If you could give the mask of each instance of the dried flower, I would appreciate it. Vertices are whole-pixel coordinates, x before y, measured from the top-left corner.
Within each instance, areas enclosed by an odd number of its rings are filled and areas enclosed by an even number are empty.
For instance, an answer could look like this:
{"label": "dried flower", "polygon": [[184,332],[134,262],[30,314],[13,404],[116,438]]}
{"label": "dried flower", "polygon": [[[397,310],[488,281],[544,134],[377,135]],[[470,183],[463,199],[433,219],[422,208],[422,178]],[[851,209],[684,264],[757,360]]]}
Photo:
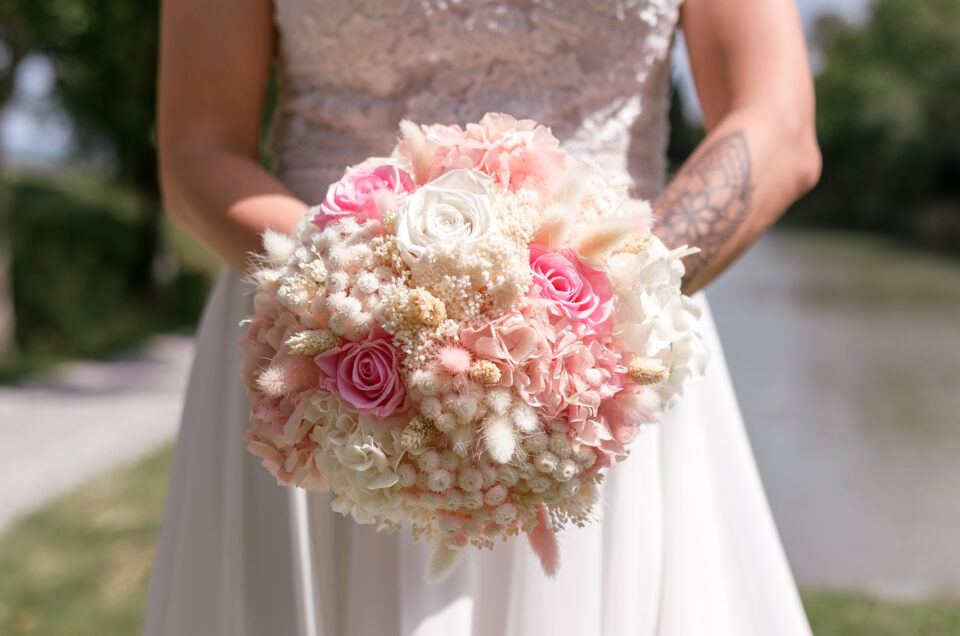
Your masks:
{"label": "dried flower", "polygon": [[487,451],[492,459],[501,464],[509,462],[516,448],[517,438],[509,419],[503,415],[493,414],[483,420],[482,425],[483,437]]}
{"label": "dried flower", "polygon": [[408,297],[408,310],[410,319],[426,326],[436,328],[446,320],[447,316],[445,307],[443,303],[429,292],[419,287],[412,289]]}
{"label": "dried flower", "polygon": [[421,416],[413,417],[402,432],[398,443],[401,449],[408,451],[417,451],[421,449],[435,437],[437,431],[432,422]]}
{"label": "dried flower", "polygon": [[478,383],[488,385],[495,384],[500,381],[501,373],[498,367],[492,362],[488,360],[477,360],[470,366],[470,374],[472,379]]}
{"label": "dried flower", "polygon": [[662,361],[656,358],[644,357],[637,357],[631,360],[628,369],[628,376],[635,383],[643,385],[655,384],[663,381],[669,376],[669,370],[663,365]]}
{"label": "dried flower", "polygon": [[336,346],[340,343],[340,339],[330,331],[326,330],[306,330],[297,333],[289,337],[285,342],[286,346],[290,349],[291,353],[306,355],[315,355],[326,351]]}

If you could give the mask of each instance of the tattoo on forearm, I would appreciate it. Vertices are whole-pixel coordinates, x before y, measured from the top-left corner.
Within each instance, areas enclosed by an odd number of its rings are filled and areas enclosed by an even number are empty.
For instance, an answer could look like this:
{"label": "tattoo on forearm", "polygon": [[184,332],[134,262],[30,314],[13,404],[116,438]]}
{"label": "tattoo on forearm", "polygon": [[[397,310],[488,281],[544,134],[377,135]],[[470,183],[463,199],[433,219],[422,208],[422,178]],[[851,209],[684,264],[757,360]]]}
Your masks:
{"label": "tattoo on forearm", "polygon": [[749,148],[743,130],[729,134],[714,142],[697,157],[683,167],[657,202],[657,212],[662,218],[659,236],[670,248],[685,244],[698,247],[701,251],[684,259],[687,281],[692,280],[736,232],[746,217],[750,208],[753,189],[751,182],[751,162]]}

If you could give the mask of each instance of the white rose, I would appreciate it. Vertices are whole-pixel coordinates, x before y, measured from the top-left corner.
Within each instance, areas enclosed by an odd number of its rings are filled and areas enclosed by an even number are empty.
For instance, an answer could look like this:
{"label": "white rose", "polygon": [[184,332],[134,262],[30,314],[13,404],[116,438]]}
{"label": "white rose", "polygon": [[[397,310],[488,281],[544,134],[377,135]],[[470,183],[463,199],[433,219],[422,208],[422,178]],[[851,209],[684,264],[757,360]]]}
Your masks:
{"label": "white rose", "polygon": [[497,230],[497,226],[490,187],[493,181],[490,177],[472,170],[458,169],[449,172],[426,184],[407,197],[397,212],[394,223],[397,242],[402,258],[411,268],[431,244],[458,245],[468,249],[473,244]]}

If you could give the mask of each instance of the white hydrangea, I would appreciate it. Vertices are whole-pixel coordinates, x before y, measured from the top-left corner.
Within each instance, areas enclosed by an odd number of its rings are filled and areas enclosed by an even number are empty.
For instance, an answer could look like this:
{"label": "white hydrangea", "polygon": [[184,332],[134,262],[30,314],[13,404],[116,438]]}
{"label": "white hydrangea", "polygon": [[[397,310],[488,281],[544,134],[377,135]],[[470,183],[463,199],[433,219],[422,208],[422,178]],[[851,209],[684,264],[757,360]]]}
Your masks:
{"label": "white hydrangea", "polygon": [[362,421],[367,424],[370,417],[350,411],[337,399],[336,414],[327,414],[328,425],[314,427],[310,438],[319,445],[314,460],[318,469],[327,477],[332,491],[338,495],[330,505],[335,511],[351,516],[359,523],[369,524],[377,522],[380,516],[385,520],[399,522],[403,517],[403,498],[400,492],[400,475],[397,469],[397,456],[392,438],[382,434],[374,434],[380,426],[363,426]]}
{"label": "white hydrangea", "polygon": [[682,394],[683,382],[702,376],[709,357],[709,351],[698,330],[700,308],[688,297],[682,295],[680,285],[685,270],[681,259],[697,250],[685,247],[670,250],[656,237],[651,235],[644,249],[638,253],[619,252],[607,258],[608,272],[614,289],[616,321],[618,325],[617,335],[635,355],[660,359],[670,372],[668,379],[655,387],[665,409],[673,406]]}

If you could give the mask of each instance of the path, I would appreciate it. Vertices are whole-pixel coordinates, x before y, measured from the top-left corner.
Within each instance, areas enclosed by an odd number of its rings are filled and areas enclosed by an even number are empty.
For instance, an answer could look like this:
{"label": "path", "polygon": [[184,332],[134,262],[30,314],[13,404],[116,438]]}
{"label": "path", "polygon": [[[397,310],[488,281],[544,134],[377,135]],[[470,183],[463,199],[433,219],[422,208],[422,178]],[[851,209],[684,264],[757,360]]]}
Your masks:
{"label": "path", "polygon": [[19,516],[68,491],[99,473],[142,456],[175,435],[193,349],[192,338],[165,336],[156,339],[144,349],[110,361],[71,363],[53,377],[18,386],[0,386],[0,484],[0,533]]}

